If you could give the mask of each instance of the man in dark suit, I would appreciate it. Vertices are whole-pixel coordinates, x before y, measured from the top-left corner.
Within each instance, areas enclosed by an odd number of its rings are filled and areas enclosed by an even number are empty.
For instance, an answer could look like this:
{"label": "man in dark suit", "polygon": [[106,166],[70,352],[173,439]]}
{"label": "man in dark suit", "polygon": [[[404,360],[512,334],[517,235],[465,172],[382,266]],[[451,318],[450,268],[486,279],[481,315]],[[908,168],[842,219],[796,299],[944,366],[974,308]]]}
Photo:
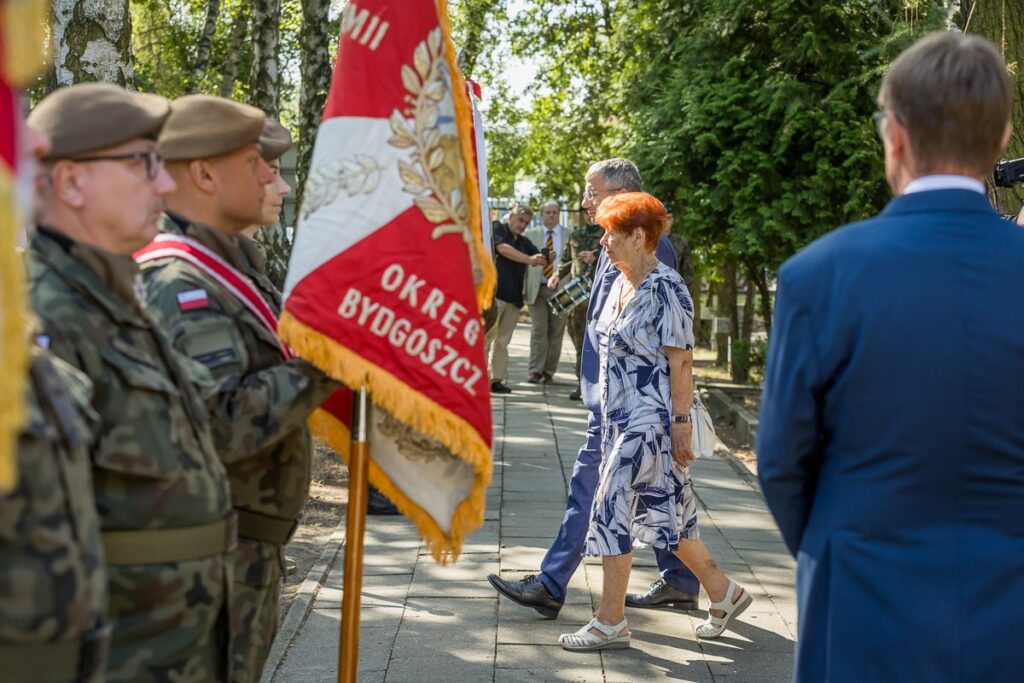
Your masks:
{"label": "man in dark suit", "polygon": [[795,679],[814,683],[854,681],[1005,682],[1021,680],[1019,655],[1024,647],[1024,622],[1017,613],[1024,600],[1024,414],[1019,407],[1024,378],[1024,232],[991,209],[983,182],[1009,138],[1012,91],[1005,63],[992,45],[978,38],[944,32],[922,39],[894,62],[881,87],[876,121],[884,144],[886,176],[896,198],[875,218],[841,228],[813,243],[781,267],[758,441],[759,473],[765,497],[797,562],[799,625]]}

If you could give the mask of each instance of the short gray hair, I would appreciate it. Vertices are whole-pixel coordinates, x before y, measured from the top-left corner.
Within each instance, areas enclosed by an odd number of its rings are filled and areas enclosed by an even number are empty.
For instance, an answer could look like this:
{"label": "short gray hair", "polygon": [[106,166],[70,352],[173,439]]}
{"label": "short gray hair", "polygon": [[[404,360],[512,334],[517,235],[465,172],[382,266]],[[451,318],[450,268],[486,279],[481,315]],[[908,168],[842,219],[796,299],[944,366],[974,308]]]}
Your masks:
{"label": "short gray hair", "polygon": [[560,203],[556,200],[552,200],[547,201],[541,205],[540,209],[543,210],[547,207],[552,206],[557,207],[555,208],[561,209]]}
{"label": "short gray hair", "polygon": [[591,165],[587,172],[587,177],[597,174],[601,175],[607,185],[612,186],[610,189],[616,190],[620,189],[628,191],[638,192],[643,190],[642,178],[638,169],[634,163],[624,158],[614,158],[597,162]]}

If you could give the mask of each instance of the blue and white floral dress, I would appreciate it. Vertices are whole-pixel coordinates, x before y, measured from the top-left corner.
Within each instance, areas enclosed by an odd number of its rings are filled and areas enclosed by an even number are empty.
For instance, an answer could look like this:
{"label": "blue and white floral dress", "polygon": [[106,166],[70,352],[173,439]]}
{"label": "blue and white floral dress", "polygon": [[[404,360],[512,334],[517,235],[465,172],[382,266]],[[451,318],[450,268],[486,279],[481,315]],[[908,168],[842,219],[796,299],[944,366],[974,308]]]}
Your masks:
{"label": "blue and white floral dress", "polygon": [[689,292],[677,272],[660,263],[639,286],[632,300],[620,312],[619,300],[625,278],[621,274],[615,279],[596,326],[600,357],[599,387],[602,393],[602,461],[584,554],[601,556],[629,553],[633,547],[647,545],[674,550],[680,539],[697,538],[696,507],[687,470],[675,465],[671,455],[670,417],[672,409],[666,346],[692,350],[694,340],[692,328],[693,307]]}

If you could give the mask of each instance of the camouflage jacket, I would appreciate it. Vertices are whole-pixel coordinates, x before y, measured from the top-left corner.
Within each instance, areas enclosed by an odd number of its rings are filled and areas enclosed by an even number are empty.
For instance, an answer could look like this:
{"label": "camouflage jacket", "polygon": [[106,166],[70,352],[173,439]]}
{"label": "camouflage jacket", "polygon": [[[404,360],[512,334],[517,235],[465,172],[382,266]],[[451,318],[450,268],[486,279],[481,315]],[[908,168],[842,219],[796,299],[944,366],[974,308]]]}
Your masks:
{"label": "camouflage jacket", "polygon": [[44,350],[34,348],[25,405],[28,419],[18,440],[18,481],[13,489],[0,495],[0,644],[47,643],[61,641],[81,641],[102,623],[107,605],[107,587],[99,529],[100,525],[93,498],[88,446],[92,438],[91,423],[96,418],[89,405],[92,388],[85,377]]}
{"label": "camouflage jacket", "polygon": [[677,255],[677,263],[676,268],[688,288],[692,286],[695,273],[695,269],[691,250],[685,237],[678,233],[670,233],[668,237]]}
{"label": "camouflage jacket", "polygon": [[[601,249],[600,241],[604,233],[600,226],[583,226],[571,232],[563,248],[558,274],[561,285],[569,278],[586,277],[593,280],[597,257]],[[593,264],[585,264],[578,254],[583,251],[593,251],[595,258]]]}
{"label": "camouflage jacket", "polygon": [[[139,297],[141,282],[135,261],[76,243],[55,232],[40,227],[32,241],[29,257],[32,302],[52,352],[85,373],[95,386],[92,406],[100,419],[90,448],[94,496],[100,520],[109,580],[109,618],[112,631],[108,675],[110,679],[140,681],[165,680],[167,671],[184,671],[181,681],[219,681],[228,664],[221,617],[232,575],[227,558],[236,532],[226,471],[217,456],[208,427],[209,415],[194,383],[213,383],[206,370],[179,357],[145,310]],[[118,549],[120,557],[112,556],[111,547]],[[170,554],[167,560],[151,558]]]}
{"label": "camouflage jacket", "polygon": [[[229,472],[234,507],[281,520],[297,520],[307,500],[311,467],[312,441],[305,421],[337,385],[309,363],[299,358],[284,360],[277,339],[242,302],[195,265],[170,256],[143,264],[147,301],[180,351],[207,368],[219,383],[206,402],[214,414],[213,429],[217,449]],[[163,231],[187,235],[221,257],[253,282],[276,315],[280,313],[281,297],[264,272],[263,255],[253,242],[244,236],[229,237],[207,226],[190,224],[176,217],[168,217]],[[183,306],[178,295],[202,291],[204,304]]]}

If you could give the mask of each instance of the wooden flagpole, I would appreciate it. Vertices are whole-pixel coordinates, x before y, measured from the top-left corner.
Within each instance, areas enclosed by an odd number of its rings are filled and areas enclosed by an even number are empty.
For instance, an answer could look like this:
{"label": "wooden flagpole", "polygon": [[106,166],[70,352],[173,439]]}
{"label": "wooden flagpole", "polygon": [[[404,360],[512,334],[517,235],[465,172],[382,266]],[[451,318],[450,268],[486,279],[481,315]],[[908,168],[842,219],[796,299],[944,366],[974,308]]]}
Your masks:
{"label": "wooden flagpole", "polygon": [[368,436],[369,404],[367,391],[364,386],[359,391],[353,406],[352,437],[349,464],[349,494],[347,510],[341,625],[340,630],[338,683],[356,683],[358,667],[361,598],[364,546],[364,538],[368,491],[367,474],[369,450]]}

